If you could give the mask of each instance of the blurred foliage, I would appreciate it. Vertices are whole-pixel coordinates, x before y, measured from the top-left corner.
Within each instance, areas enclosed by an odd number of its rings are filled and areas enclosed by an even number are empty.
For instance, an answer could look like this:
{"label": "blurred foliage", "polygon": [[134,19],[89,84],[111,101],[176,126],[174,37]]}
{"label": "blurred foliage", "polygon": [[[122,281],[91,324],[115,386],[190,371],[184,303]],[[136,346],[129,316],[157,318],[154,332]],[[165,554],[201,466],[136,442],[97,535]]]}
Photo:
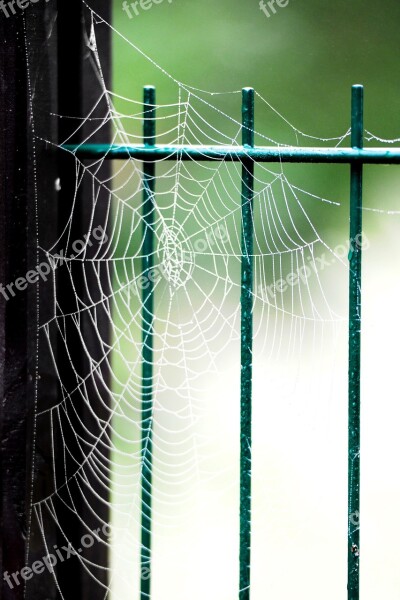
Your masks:
{"label": "blurred foliage", "polygon": [[[114,0],[113,24],[116,30],[150,57],[177,80],[203,90],[225,92],[252,86],[295,126],[302,131],[320,137],[342,135],[349,127],[350,103],[350,88],[353,83],[364,83],[366,95],[365,125],[367,129],[385,138],[400,137],[400,122],[398,118],[398,100],[400,89],[399,35],[400,7],[398,0],[385,0],[380,3],[370,0],[337,0],[333,2],[322,2],[318,0],[290,0],[286,8],[280,8],[268,18],[260,9],[258,0],[171,0],[164,0],[130,19],[122,8],[122,0]],[[348,184],[347,167],[305,166],[285,166],[285,171],[291,181],[318,195],[341,201],[343,205],[333,220],[324,218],[325,205],[316,203],[312,217],[326,235],[340,233],[341,240],[346,236],[348,219],[347,212]],[[141,100],[143,84],[156,84],[158,103],[177,102],[177,86],[152,66],[119,35],[114,36],[114,90],[124,96]],[[383,168],[371,167],[366,170],[367,192],[376,204],[376,190],[386,190],[380,197],[388,197],[398,186],[397,172]],[[288,129],[283,120],[272,119],[273,114],[263,110],[256,113],[256,130],[281,142]],[[224,96],[226,112],[240,120],[240,98],[237,94]]]}

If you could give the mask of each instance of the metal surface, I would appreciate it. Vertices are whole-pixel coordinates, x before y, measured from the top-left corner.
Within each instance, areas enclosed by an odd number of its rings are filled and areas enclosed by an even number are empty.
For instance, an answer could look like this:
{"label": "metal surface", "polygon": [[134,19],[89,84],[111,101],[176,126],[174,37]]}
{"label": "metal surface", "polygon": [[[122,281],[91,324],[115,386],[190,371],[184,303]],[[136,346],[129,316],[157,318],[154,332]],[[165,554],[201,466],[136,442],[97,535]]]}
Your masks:
{"label": "metal surface", "polygon": [[[349,370],[348,379],[349,413],[348,482],[348,600],[359,600],[359,544],[360,476],[360,379],[361,357],[361,269],[362,247],[362,196],[363,166],[359,164],[351,164],[350,230],[349,275]],[[351,143],[354,148],[363,148],[363,86],[352,86]]]}
{"label": "metal surface", "polygon": [[[252,292],[253,284],[253,211],[254,189],[254,161],[248,158],[243,160],[242,173],[242,254],[241,277],[241,373],[240,422],[241,426],[240,439],[240,583],[239,600],[246,600],[250,597],[251,549],[251,459],[252,437],[252,356],[253,334],[253,316],[252,312],[253,298]],[[242,99],[242,115],[243,121],[242,142],[244,147],[252,147],[254,143],[254,90],[250,88],[244,88]]]}
{"label": "metal surface", "polygon": [[230,160],[239,162],[246,158],[252,158],[255,162],[310,163],[319,163],[346,164],[350,163],[371,164],[400,164],[400,149],[394,148],[369,148],[361,150],[356,148],[318,148],[296,147],[258,147],[245,149],[240,146],[182,146],[176,145],[147,148],[142,145],[133,146],[127,145],[84,144],[80,145],[64,145],[64,149],[75,153],[80,158],[91,158],[126,159],[130,157],[138,160],[153,161],[164,159],[177,159],[187,161]]}
{"label": "metal surface", "polygon": [[[154,284],[151,277],[147,277],[149,283],[143,288],[142,329],[143,333],[142,368],[142,468],[141,485],[142,494],[141,507],[141,563],[140,592],[141,600],[145,600],[150,597],[151,583],[151,548],[152,526],[152,473],[153,451],[153,337],[154,315]],[[154,203],[155,181],[155,163],[143,163],[143,245],[142,276],[147,276],[153,267],[154,235]],[[144,145],[149,146],[154,146],[156,133],[155,108],[155,88],[147,85],[144,89]]]}

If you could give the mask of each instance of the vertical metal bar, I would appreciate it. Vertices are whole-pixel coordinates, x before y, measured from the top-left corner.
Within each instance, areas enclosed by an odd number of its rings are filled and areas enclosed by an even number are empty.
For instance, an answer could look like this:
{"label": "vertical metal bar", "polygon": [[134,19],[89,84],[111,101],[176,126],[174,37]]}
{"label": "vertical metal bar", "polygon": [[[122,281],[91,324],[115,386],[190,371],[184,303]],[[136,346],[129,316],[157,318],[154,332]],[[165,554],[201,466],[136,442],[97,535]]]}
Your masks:
{"label": "vertical metal bar", "polygon": [[[141,487],[142,491],[141,508],[141,547],[140,596],[141,600],[150,599],[151,581],[151,552],[152,522],[152,472],[153,450],[153,335],[154,313],[154,284],[149,276],[148,283],[143,292],[142,326],[143,330],[142,371],[142,464]],[[148,274],[153,267],[154,235],[154,202],[155,180],[155,162],[143,163],[143,248],[142,271],[143,275]],[[145,146],[153,146],[156,142],[155,99],[155,88],[147,85],[144,89],[144,120],[143,133]]]}
{"label": "vertical metal bar", "polygon": [[[362,195],[363,165],[352,163],[351,169],[350,228],[349,272],[349,366],[348,385],[349,409],[348,476],[348,600],[359,600],[359,548],[360,528],[359,521],[360,499],[360,391],[361,325],[361,279],[362,245]],[[363,87],[359,85],[352,86],[351,143],[353,148],[363,148]]]}
{"label": "vertical metal bar", "polygon": [[[239,600],[248,600],[250,596],[251,521],[251,458],[252,436],[252,353],[253,333],[252,298],[253,276],[253,208],[254,186],[254,160],[244,158],[242,166],[242,260],[241,283],[241,426],[240,449],[240,582]],[[243,126],[242,139],[243,146],[254,147],[254,90],[250,88],[244,88],[242,98],[242,122]]]}

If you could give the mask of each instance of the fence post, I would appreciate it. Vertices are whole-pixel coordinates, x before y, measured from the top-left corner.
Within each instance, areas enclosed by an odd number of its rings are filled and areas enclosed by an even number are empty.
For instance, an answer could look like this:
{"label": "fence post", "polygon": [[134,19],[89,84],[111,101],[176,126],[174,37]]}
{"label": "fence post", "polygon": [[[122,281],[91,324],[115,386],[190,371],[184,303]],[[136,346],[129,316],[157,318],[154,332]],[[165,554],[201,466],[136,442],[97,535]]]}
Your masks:
{"label": "fence post", "polygon": [[18,585],[11,577],[13,573],[18,573],[26,564],[26,533],[29,526],[29,510],[27,500],[32,492],[29,472],[31,447],[30,430],[30,411],[34,401],[34,394],[29,381],[29,368],[34,361],[29,361],[30,356],[29,338],[34,332],[28,323],[29,292],[11,293],[3,287],[25,274],[34,258],[31,254],[27,233],[30,222],[31,204],[27,201],[33,199],[28,193],[30,182],[29,151],[27,141],[29,132],[26,51],[24,39],[24,22],[19,15],[6,21],[3,15],[0,21],[0,32],[3,40],[0,61],[0,123],[2,134],[0,149],[1,170],[0,193],[0,281],[2,285],[2,293],[0,297],[0,540],[0,597],[5,600],[21,600],[24,596],[24,585]]}
{"label": "fence post", "polygon": [[[243,159],[242,170],[242,259],[241,286],[241,423],[240,446],[240,583],[239,600],[247,600],[250,596],[251,521],[251,457],[252,435],[252,365],[253,319],[252,311],[253,299],[252,293],[253,281],[253,208],[254,186],[254,159]],[[254,147],[254,90],[250,88],[244,88],[242,94],[242,142],[244,147]]]}
{"label": "fence post", "polygon": [[[359,600],[359,550],[360,526],[359,521],[360,499],[360,394],[361,340],[361,270],[362,248],[362,195],[363,167],[362,163],[351,163],[350,233],[349,264],[349,364],[348,387],[349,410],[348,471],[348,600]],[[363,146],[363,87],[355,84],[352,88],[351,130],[351,146],[360,150]]]}

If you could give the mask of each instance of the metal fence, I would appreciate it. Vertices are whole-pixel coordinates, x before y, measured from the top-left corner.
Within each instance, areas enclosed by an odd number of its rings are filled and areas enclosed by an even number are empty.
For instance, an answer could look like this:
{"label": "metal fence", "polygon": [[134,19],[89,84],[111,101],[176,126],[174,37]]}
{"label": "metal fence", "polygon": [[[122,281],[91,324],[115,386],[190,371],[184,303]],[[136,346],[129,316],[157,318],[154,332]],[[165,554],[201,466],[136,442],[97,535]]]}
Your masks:
{"label": "metal fence", "polygon": [[[144,196],[143,200],[144,240],[143,272],[153,268],[154,231],[153,226],[153,206],[156,181],[156,160],[236,161],[242,163],[242,222],[241,321],[241,350],[240,515],[240,567],[239,600],[250,599],[251,563],[251,526],[252,370],[253,321],[252,308],[253,266],[253,223],[254,169],[255,163],[340,163],[350,165],[350,184],[349,281],[348,385],[348,600],[357,600],[359,595],[360,535],[359,517],[360,503],[360,369],[361,347],[361,285],[363,164],[400,164],[400,149],[363,148],[363,87],[355,84],[352,88],[351,124],[351,148],[285,147],[254,147],[254,89],[244,87],[242,95],[242,146],[219,146],[179,145],[161,146],[156,144],[156,100],[154,87],[149,86],[144,88],[144,143],[140,145],[119,145],[99,144],[65,145],[64,148],[75,153],[80,158],[135,159],[143,162]],[[141,563],[147,567],[151,562],[152,484],[152,444],[151,417],[153,401],[151,393],[153,378],[152,357],[153,353],[154,285],[150,280],[143,296],[143,336],[147,343],[143,345],[142,368],[143,452],[142,491],[142,544]],[[141,599],[150,598],[151,577],[141,582]]]}

